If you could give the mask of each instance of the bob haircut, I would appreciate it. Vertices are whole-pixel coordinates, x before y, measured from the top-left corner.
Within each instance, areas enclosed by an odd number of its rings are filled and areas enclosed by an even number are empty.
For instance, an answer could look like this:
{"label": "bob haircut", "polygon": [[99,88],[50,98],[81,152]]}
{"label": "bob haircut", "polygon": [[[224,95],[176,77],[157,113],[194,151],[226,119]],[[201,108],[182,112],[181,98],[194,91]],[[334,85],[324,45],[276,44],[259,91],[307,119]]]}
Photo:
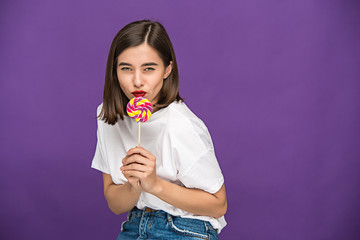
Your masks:
{"label": "bob haircut", "polygon": [[129,100],[120,87],[117,75],[117,58],[124,50],[130,47],[134,47],[146,43],[157,51],[164,64],[165,68],[172,62],[172,70],[169,76],[163,80],[163,85],[158,96],[158,102],[153,106],[159,109],[166,107],[174,101],[183,101],[179,94],[179,80],[177,62],[171,41],[164,27],[159,22],[155,22],[148,20],[144,20],[140,21],[136,21],[128,24],[120,30],[114,38],[111,45],[107,61],[103,97],[103,104],[101,112],[97,118],[100,118],[109,124],[113,125],[117,122],[119,117],[123,121],[127,104]]}

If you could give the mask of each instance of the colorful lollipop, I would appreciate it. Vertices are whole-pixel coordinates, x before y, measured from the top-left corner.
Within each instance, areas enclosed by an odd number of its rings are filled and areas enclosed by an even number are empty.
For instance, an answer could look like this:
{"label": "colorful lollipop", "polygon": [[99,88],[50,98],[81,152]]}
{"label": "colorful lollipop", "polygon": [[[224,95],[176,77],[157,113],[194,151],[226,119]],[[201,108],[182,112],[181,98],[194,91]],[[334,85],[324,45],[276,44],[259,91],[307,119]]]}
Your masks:
{"label": "colorful lollipop", "polygon": [[131,99],[127,105],[127,112],[130,117],[135,119],[139,124],[138,139],[138,145],[140,148],[140,130],[141,132],[140,123],[142,122],[146,122],[150,117],[152,113],[152,105],[148,99],[141,97],[136,97]]}
{"label": "colorful lollipop", "polygon": [[145,98],[141,97],[134,97],[136,98],[132,98],[127,105],[127,112],[130,117],[135,119],[138,122],[146,122],[150,117],[152,113],[152,106],[150,102],[150,101]]}

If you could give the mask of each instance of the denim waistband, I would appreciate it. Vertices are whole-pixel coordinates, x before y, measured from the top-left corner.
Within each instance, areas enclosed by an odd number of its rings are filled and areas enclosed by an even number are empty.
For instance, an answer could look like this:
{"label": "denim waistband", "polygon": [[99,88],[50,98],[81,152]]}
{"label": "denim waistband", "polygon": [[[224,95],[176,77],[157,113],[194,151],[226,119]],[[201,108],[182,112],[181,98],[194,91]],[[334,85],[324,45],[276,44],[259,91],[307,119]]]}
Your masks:
{"label": "denim waistband", "polygon": [[[129,210],[128,218],[121,226],[121,231],[117,239],[183,239],[184,237],[187,239],[211,239],[218,240],[217,231],[211,226],[210,222],[197,219],[183,218],[180,216],[174,216],[162,210],[157,210],[146,207],[142,209],[135,207],[130,211]],[[167,238],[164,238],[165,234]]]}
{"label": "denim waistband", "polygon": [[130,212],[131,216],[136,216],[144,214],[149,214],[161,216],[165,216],[165,218],[168,214],[168,213],[162,210],[157,210],[146,207],[143,209],[139,209],[135,206]]}

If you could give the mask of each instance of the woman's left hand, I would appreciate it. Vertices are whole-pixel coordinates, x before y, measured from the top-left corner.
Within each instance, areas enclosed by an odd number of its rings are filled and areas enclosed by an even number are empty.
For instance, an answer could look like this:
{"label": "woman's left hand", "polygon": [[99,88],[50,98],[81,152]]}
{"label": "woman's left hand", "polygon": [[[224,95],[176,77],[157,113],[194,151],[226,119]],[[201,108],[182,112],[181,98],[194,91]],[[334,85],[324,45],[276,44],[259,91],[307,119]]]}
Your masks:
{"label": "woman's left hand", "polygon": [[125,177],[128,178],[132,177],[140,179],[140,183],[143,190],[149,193],[155,193],[157,189],[158,179],[156,172],[156,157],[149,152],[145,149],[141,147],[137,147],[130,149],[127,153],[127,157],[123,159],[123,166],[120,168]]}

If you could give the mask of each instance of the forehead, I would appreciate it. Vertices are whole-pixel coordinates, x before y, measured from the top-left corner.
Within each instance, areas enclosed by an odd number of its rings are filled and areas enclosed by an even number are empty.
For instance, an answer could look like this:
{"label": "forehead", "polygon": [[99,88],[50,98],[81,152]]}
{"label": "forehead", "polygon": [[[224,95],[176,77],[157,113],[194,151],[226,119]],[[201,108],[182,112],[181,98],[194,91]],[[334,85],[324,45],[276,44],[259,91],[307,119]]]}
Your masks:
{"label": "forehead", "polygon": [[147,44],[146,45],[145,43],[138,46],[132,47],[130,47],[126,49],[118,56],[117,61],[118,63],[123,62],[129,63],[133,65],[140,65],[144,63],[149,62],[161,63],[162,61],[159,55],[156,50]]}

